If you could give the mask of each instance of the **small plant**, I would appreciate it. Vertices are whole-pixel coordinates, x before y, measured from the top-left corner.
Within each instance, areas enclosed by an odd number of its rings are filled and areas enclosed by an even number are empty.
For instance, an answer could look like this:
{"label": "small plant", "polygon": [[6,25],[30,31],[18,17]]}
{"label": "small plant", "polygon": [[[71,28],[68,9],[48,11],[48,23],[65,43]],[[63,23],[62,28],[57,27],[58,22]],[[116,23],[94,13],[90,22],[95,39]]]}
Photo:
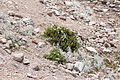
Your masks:
{"label": "small plant", "polygon": [[55,25],[52,27],[50,27],[45,30],[47,31],[45,31],[43,36],[46,38],[47,38],[48,41],[52,44],[56,46],[59,45],[59,46],[63,51],[67,52],[68,51],[68,47],[70,47],[72,51],[73,52],[78,50],[79,46],[79,44],[76,37],[74,32],[70,31],[70,30],[65,28],[65,27]]}
{"label": "small plant", "polygon": [[56,48],[55,48],[49,52],[51,53],[49,54],[44,54],[44,56],[46,59],[50,59],[51,60],[56,61],[56,63],[61,63],[66,62],[66,60],[63,55],[61,55],[60,51]]}

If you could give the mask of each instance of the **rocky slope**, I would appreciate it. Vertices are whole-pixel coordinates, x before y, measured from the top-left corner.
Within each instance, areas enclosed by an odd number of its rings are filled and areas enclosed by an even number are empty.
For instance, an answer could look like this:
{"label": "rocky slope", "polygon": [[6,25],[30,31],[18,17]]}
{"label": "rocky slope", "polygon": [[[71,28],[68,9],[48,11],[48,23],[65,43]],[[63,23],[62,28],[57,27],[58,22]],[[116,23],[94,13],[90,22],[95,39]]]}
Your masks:
{"label": "rocky slope", "polygon": [[[119,80],[120,78],[120,0],[0,0],[0,57],[0,80],[71,80]],[[43,57],[44,53],[48,53],[54,47],[41,36],[45,30],[45,29],[55,24],[56,25],[61,25],[68,28],[76,34],[79,43],[79,47],[78,52],[74,53],[70,51],[66,53],[61,51],[66,58],[68,62],[65,64],[58,64],[53,61],[48,60]]]}

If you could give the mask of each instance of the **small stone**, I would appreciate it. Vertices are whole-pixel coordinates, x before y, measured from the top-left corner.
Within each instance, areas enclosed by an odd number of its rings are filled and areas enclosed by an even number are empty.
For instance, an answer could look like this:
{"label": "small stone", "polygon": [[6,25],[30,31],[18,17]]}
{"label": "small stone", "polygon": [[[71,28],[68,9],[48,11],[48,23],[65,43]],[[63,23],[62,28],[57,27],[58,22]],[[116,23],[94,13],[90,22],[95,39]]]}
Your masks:
{"label": "small stone", "polygon": [[104,78],[104,80],[111,80],[108,78]]}
{"label": "small stone", "polygon": [[47,15],[52,16],[53,12],[52,10],[51,12],[47,12]]}
{"label": "small stone", "polygon": [[3,20],[5,19],[5,15],[2,13],[0,13],[0,19]]}
{"label": "small stone", "polygon": [[83,69],[85,64],[83,62],[79,62],[79,61],[75,63],[74,67],[76,71],[80,71],[80,73]]}
{"label": "small stone", "polygon": [[39,71],[40,69],[41,68],[37,65],[32,69],[35,71]]}
{"label": "small stone", "polygon": [[107,12],[109,9],[102,9],[103,12]]}
{"label": "small stone", "polygon": [[100,25],[101,26],[105,27],[107,25],[103,22],[101,22]]}
{"label": "small stone", "polygon": [[89,24],[91,26],[96,24],[96,22],[92,21],[90,21]]}
{"label": "small stone", "polygon": [[60,15],[59,11],[55,10],[54,9],[54,13],[56,16],[60,16]]}
{"label": "small stone", "polygon": [[30,18],[23,18],[23,22],[27,24],[27,25],[31,25],[34,26],[34,23],[32,19]]}
{"label": "small stone", "polygon": [[0,64],[6,63],[4,62],[6,61],[4,55],[3,57],[2,53],[0,53]]}
{"label": "small stone", "polygon": [[31,74],[33,73],[27,73],[27,77],[35,79],[38,77]]}
{"label": "small stone", "polygon": [[24,57],[24,54],[22,53],[15,53],[14,55],[13,53],[13,58],[15,61],[22,62]]}
{"label": "small stone", "polygon": [[66,18],[62,16],[58,18],[62,19],[60,20],[66,21]]}
{"label": "small stone", "polygon": [[26,65],[30,64],[30,63],[29,59],[25,58],[24,57],[23,64]]}
{"label": "small stone", "polygon": [[39,48],[43,48],[46,44],[45,42],[39,42],[38,45]]}
{"label": "small stone", "polygon": [[33,30],[37,33],[39,33],[40,29],[41,28],[36,28]]}
{"label": "small stone", "polygon": [[10,16],[14,16],[15,14],[15,12],[13,11],[8,11],[8,15]]}
{"label": "small stone", "polygon": [[3,37],[0,41],[0,42],[4,44],[7,43],[7,40],[4,38]]}
{"label": "small stone", "polygon": [[98,53],[93,47],[86,47],[87,50],[91,52]]}
{"label": "small stone", "polygon": [[74,66],[72,63],[67,63],[66,66],[68,70],[72,70]]}
{"label": "small stone", "polygon": [[38,44],[38,41],[36,40],[32,40],[32,43]]}
{"label": "small stone", "polygon": [[109,53],[113,52],[110,50],[105,48],[104,47],[103,52]]}
{"label": "small stone", "polygon": [[11,50],[7,49],[5,49],[6,52],[10,54],[12,53]]}

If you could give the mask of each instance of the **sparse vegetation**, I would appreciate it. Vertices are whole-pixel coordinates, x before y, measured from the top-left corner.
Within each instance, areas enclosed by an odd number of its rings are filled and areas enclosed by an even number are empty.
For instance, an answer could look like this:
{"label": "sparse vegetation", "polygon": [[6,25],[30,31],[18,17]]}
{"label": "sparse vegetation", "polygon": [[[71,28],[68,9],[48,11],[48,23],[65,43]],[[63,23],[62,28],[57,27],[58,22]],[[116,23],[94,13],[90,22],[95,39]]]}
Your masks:
{"label": "sparse vegetation", "polygon": [[63,51],[67,52],[68,51],[68,47],[70,47],[72,51],[73,52],[78,50],[79,46],[79,44],[76,37],[74,32],[70,31],[70,30],[65,28],[65,27],[55,25],[52,27],[47,28],[45,32],[44,33],[44,37],[47,38],[48,41],[52,44],[56,46],[59,45],[59,46]]}
{"label": "sparse vegetation", "polygon": [[56,63],[62,63],[66,62],[66,60],[63,55],[61,55],[60,51],[56,48],[55,48],[49,52],[51,53],[49,54],[44,54],[44,56],[46,59],[50,59],[51,60],[56,61]]}

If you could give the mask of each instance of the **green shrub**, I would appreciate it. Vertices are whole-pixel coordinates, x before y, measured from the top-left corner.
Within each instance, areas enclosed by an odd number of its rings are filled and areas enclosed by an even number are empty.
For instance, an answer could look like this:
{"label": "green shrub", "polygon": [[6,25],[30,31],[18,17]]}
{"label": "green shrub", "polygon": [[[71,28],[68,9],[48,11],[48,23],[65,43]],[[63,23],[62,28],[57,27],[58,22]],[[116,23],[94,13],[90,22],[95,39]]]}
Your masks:
{"label": "green shrub", "polygon": [[49,52],[51,53],[49,54],[44,54],[44,56],[46,59],[50,59],[51,60],[56,61],[56,63],[61,63],[66,62],[66,60],[63,55],[61,55],[60,51],[56,48],[55,48]]}
{"label": "green shrub", "polygon": [[72,51],[73,52],[78,50],[79,44],[76,37],[74,32],[70,31],[70,30],[65,28],[65,27],[53,25],[55,26],[51,27],[50,27],[45,30],[47,31],[45,31],[43,36],[46,38],[47,38],[48,41],[53,45],[57,46],[57,43],[61,49],[66,52],[68,51],[68,47],[70,47]]}

